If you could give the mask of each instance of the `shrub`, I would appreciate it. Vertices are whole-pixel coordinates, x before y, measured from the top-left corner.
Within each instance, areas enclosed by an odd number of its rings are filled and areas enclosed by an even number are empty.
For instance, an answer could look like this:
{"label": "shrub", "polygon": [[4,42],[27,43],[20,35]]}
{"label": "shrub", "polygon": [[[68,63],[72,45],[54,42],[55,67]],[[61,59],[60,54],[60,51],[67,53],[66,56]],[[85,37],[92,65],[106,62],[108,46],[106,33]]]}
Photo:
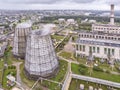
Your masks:
{"label": "shrub", "polygon": [[94,65],[93,70],[96,71],[103,72],[103,69],[99,68],[101,67],[95,66]]}
{"label": "shrub", "polygon": [[109,70],[105,70],[107,71],[105,72],[109,74],[111,72]]}
{"label": "shrub", "polygon": [[86,70],[82,68],[79,69],[79,70],[82,75],[85,75],[86,74]]}
{"label": "shrub", "polygon": [[81,64],[78,66],[81,68],[87,68],[85,65]]}
{"label": "shrub", "polygon": [[119,67],[115,66],[115,68],[116,68],[119,73],[120,71]]}
{"label": "shrub", "polygon": [[16,76],[16,72],[13,72],[12,75],[15,76]]}

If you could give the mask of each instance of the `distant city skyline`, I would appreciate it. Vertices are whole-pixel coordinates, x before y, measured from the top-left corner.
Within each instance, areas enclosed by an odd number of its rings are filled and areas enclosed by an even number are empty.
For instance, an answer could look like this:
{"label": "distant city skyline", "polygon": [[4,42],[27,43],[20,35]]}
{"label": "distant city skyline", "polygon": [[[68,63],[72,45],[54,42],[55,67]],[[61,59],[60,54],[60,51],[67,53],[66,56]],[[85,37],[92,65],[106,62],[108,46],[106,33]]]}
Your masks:
{"label": "distant city skyline", "polygon": [[39,10],[39,9],[41,10],[45,9],[49,10],[54,9],[74,9],[78,10],[76,9],[83,10],[108,10],[110,9],[109,5],[110,7],[110,4],[115,4],[115,10],[120,10],[120,0],[58,0],[60,1],[56,0],[0,0],[0,9],[20,10],[29,10],[27,9],[33,10],[37,10],[35,9]]}

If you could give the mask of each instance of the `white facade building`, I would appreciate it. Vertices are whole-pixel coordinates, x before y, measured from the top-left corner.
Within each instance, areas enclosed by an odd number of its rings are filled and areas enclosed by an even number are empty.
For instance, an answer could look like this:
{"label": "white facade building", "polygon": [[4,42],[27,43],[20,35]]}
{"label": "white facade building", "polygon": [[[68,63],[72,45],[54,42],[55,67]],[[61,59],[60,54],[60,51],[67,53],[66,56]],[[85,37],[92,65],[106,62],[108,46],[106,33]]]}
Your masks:
{"label": "white facade building", "polygon": [[76,24],[76,21],[73,19],[67,19],[67,23],[66,21],[67,25],[73,24],[72,25]]}
{"label": "white facade building", "polygon": [[120,61],[120,43],[119,39],[120,41],[120,36],[116,37],[118,36],[114,35],[102,34],[101,35],[97,33],[92,33],[88,32],[90,33],[85,32],[81,32],[80,34],[79,32],[79,38],[76,43],[76,55],[89,56],[90,51],[92,51],[92,55],[96,57],[103,58],[107,59],[109,54],[110,56],[111,54],[111,57],[117,60],[119,59]]}
{"label": "white facade building", "polygon": [[95,57],[106,59],[108,59],[109,55],[112,59],[117,60],[119,60],[120,62],[120,26],[115,25],[114,22],[114,17],[113,12],[114,12],[113,8],[114,10],[114,5],[111,5],[111,11],[110,24],[93,24],[92,27],[92,31],[90,32],[80,31],[78,35],[78,40],[76,42],[76,57],[77,55],[84,56],[89,56],[91,51],[93,53],[91,54]]}

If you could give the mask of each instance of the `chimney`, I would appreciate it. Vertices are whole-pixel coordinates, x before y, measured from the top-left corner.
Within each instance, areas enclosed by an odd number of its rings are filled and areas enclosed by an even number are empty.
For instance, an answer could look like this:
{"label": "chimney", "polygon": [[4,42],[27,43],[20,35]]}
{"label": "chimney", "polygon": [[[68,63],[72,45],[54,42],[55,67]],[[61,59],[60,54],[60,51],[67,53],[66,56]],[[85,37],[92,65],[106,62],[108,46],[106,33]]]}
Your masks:
{"label": "chimney", "polygon": [[113,25],[114,25],[114,4],[111,4],[111,9],[110,20],[110,24]]}

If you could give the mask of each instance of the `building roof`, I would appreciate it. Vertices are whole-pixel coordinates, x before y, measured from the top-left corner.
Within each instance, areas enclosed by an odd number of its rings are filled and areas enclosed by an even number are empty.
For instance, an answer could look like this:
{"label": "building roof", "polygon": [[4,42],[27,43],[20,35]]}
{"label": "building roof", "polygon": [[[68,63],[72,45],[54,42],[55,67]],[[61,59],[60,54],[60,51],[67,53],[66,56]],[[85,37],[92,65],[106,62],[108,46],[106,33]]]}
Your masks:
{"label": "building roof", "polygon": [[9,79],[11,81],[15,81],[15,77],[13,77],[10,73],[7,77],[7,79]]}
{"label": "building roof", "polygon": [[111,36],[120,36],[119,32],[118,34],[116,33],[117,34],[111,33],[101,33],[103,32],[100,33],[91,31],[81,30],[80,31],[76,30],[77,33],[88,34],[94,35],[98,35]]}
{"label": "building roof", "polygon": [[120,25],[113,24],[115,25],[107,24],[92,24],[95,26],[99,26],[110,27],[108,28],[113,27],[120,27]]}
{"label": "building roof", "polygon": [[78,39],[77,42],[78,43],[86,44],[95,45],[108,46],[116,47],[120,47],[120,42],[108,40],[103,40],[97,39],[99,40],[95,39]]}

